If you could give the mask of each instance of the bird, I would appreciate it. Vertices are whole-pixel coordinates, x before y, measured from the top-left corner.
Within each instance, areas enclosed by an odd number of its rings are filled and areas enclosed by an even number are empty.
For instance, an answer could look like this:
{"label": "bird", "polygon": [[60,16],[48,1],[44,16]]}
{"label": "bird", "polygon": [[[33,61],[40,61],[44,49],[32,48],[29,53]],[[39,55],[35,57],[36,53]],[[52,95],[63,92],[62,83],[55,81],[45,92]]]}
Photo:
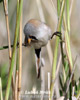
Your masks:
{"label": "bird", "polygon": [[61,32],[55,31],[57,32],[52,33],[52,31],[50,27],[48,25],[41,21],[36,19],[31,19],[25,24],[24,29],[24,37],[25,35],[24,44],[26,46],[33,46],[34,50],[35,50],[35,54],[37,58],[37,78],[41,77],[40,76],[40,75],[41,65],[42,67],[41,62],[41,48],[47,45],[48,41],[52,39],[54,35],[59,36],[60,36]]}

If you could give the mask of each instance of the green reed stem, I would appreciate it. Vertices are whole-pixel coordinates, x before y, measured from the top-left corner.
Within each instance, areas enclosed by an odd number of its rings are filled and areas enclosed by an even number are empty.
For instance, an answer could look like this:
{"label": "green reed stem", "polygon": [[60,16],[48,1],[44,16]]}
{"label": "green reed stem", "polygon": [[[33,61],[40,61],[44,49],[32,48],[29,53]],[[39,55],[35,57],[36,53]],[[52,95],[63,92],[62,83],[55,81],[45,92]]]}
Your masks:
{"label": "green reed stem", "polygon": [[12,76],[13,69],[15,61],[16,47],[18,36],[19,31],[20,21],[22,9],[23,0],[20,0],[19,12],[18,10],[17,15],[17,20],[16,24],[15,35],[13,47],[12,57],[11,62],[10,69],[9,73],[7,86],[6,91],[5,100],[8,100],[9,96],[10,88]]}
{"label": "green reed stem", "polygon": [[67,18],[67,27],[69,33],[70,31],[70,17],[69,4],[69,0],[66,0],[66,6]]}
{"label": "green reed stem", "polygon": [[[53,82],[55,78],[55,75],[56,75],[56,65],[57,65],[58,47],[59,46],[59,37],[56,37],[55,49],[54,49],[53,69],[52,69],[52,84],[51,84],[51,89],[50,92],[51,94],[50,94],[50,100],[52,99],[52,95],[53,95],[53,87],[54,87],[54,82]],[[58,22],[58,26],[57,29],[58,31],[61,31],[62,19],[63,19],[64,6],[65,7],[65,0],[63,0],[63,2],[62,2],[61,11],[60,10],[58,11],[59,14],[59,11],[60,11],[59,22]],[[60,7],[60,3],[58,3]],[[58,8],[59,9],[59,8]]]}
{"label": "green reed stem", "polygon": [[60,15],[60,0],[57,0],[57,12],[59,18]]}

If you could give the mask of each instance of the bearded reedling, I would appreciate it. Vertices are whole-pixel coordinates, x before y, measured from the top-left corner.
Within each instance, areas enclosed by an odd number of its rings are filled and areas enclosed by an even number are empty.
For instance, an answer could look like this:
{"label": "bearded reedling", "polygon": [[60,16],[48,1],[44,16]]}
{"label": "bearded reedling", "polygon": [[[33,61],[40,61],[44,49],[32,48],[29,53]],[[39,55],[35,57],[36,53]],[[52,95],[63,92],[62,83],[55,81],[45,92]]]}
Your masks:
{"label": "bearded reedling", "polygon": [[40,69],[42,65],[41,54],[41,48],[47,44],[50,39],[53,39],[51,38],[55,35],[60,37],[61,32],[60,34],[60,32],[56,32],[52,33],[51,28],[44,23],[40,21],[35,19],[32,19],[28,21],[24,27],[24,33],[25,37],[24,44],[26,46],[33,46],[35,50],[36,58],[37,56],[37,78],[41,77],[40,76]]}

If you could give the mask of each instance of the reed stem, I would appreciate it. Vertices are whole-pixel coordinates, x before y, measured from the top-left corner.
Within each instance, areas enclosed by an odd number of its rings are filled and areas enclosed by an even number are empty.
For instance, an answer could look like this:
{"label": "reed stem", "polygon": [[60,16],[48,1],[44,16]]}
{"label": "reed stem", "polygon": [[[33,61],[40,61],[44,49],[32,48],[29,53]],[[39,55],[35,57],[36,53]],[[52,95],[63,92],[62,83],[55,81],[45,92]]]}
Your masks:
{"label": "reed stem", "polygon": [[2,85],[1,76],[0,79],[0,100],[3,100],[3,96],[2,89]]}
{"label": "reed stem", "polygon": [[8,11],[8,0],[4,0],[4,8],[6,21],[7,32],[8,38],[9,51],[9,58],[11,61],[11,44],[10,37],[9,24]]}
{"label": "reed stem", "polygon": [[[57,61],[58,51],[59,41],[59,37],[56,37],[56,41],[55,45],[54,54],[53,64],[52,75],[52,80],[50,92],[50,100],[52,100],[53,93],[54,81],[56,73],[56,69]],[[62,4],[61,9],[59,20],[57,30],[60,31],[61,31],[62,20],[63,16],[64,8],[65,4],[65,0],[63,0]]]}
{"label": "reed stem", "polygon": [[23,0],[20,0],[19,12],[17,14],[17,20],[16,24],[15,35],[13,47],[12,57],[11,62],[10,69],[9,73],[7,86],[6,91],[5,100],[8,100],[9,96],[10,88],[12,76],[13,69],[15,60],[16,48],[16,47],[18,36],[19,31],[20,21],[22,9]]}
{"label": "reed stem", "polygon": [[20,97],[19,97],[21,89],[21,81],[22,69],[22,15],[21,17],[20,24],[20,28],[19,41],[19,67],[18,71],[19,69],[18,78],[18,100],[20,100]]}

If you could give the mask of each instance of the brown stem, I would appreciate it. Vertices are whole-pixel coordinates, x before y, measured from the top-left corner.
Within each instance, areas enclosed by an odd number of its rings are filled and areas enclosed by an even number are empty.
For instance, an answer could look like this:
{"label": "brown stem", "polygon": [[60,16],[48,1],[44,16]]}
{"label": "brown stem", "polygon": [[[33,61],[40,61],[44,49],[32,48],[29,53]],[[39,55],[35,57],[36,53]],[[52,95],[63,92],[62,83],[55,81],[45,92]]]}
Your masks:
{"label": "brown stem", "polygon": [[20,100],[20,96],[21,86],[21,80],[22,68],[22,17],[21,15],[20,28],[19,41],[19,67],[18,80],[18,100]]}

